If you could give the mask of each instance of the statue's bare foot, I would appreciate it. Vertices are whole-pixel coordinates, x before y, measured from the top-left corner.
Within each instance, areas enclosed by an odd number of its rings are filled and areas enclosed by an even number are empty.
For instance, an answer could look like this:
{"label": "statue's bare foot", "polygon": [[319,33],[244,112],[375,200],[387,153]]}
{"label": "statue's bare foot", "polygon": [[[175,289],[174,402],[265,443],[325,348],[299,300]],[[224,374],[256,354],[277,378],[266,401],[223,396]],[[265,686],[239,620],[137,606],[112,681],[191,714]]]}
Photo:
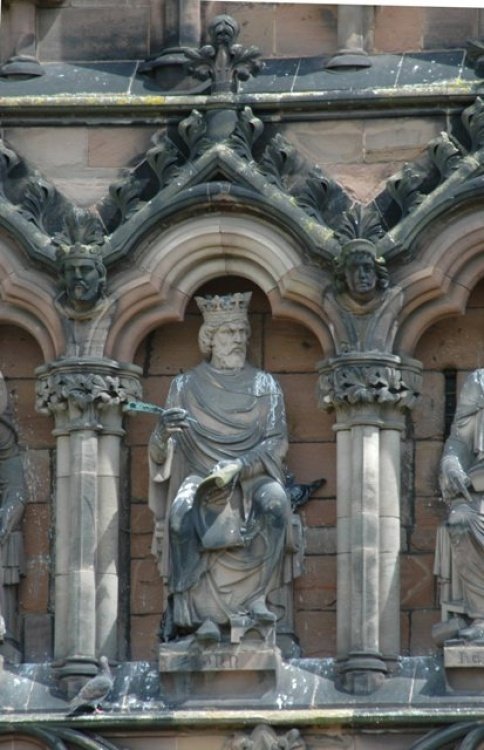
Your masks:
{"label": "statue's bare foot", "polygon": [[256,622],[265,623],[274,623],[276,620],[276,615],[268,609],[263,599],[259,599],[254,602],[250,609],[250,614]]}
{"label": "statue's bare foot", "polygon": [[216,643],[220,642],[221,638],[221,634],[218,625],[211,620],[207,618],[198,629],[195,633],[195,637],[197,641],[208,643]]}
{"label": "statue's bare foot", "polygon": [[458,635],[466,640],[473,641],[480,640],[484,640],[484,619],[475,619],[469,627],[462,628],[458,631]]}

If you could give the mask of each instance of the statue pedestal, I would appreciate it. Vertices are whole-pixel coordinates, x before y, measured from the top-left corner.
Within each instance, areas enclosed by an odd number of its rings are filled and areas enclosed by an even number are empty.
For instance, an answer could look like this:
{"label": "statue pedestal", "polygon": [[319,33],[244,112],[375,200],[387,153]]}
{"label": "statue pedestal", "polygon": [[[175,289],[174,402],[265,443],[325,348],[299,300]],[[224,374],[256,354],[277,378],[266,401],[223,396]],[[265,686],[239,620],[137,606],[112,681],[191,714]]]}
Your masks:
{"label": "statue pedestal", "polygon": [[242,643],[234,644],[227,643],[204,645],[192,638],[159,646],[159,666],[162,697],[169,703],[182,703],[193,705],[204,703],[208,700],[217,703],[239,703],[244,706],[252,700],[256,702],[263,696],[276,687],[278,670],[281,663],[280,651],[277,647],[269,646],[258,641],[247,640]]}
{"label": "statue pedestal", "polygon": [[443,649],[446,684],[449,692],[467,694],[484,693],[484,641],[467,642],[462,640],[446,641]]}

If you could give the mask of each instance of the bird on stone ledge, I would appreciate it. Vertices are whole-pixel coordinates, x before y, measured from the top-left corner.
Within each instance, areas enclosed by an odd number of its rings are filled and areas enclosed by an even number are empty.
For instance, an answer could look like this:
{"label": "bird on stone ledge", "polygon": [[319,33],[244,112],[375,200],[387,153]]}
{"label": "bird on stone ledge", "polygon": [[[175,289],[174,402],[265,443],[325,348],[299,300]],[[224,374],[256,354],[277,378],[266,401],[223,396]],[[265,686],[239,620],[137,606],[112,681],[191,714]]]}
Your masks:
{"label": "bird on stone ledge", "polygon": [[114,683],[107,657],[101,656],[99,661],[100,665],[97,675],[90,679],[80,690],[76,696],[70,701],[70,709],[66,715],[71,716],[83,713],[97,713],[102,710],[100,706],[112,688]]}
{"label": "bird on stone ledge", "polygon": [[310,483],[305,484],[301,483],[296,483],[294,473],[286,471],[285,489],[288,494],[292,510],[295,511],[307,502],[313,493],[327,481],[323,478],[318,479]]}

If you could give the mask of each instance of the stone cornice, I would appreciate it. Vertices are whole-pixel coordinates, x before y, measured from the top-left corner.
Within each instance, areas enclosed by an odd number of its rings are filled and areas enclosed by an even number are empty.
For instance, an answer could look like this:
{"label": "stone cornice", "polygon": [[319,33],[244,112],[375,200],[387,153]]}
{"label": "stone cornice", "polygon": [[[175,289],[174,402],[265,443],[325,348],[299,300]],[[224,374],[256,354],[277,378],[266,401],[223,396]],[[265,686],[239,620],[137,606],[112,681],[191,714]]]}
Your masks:
{"label": "stone cornice", "polygon": [[120,124],[120,118],[128,117],[128,124],[143,124],[160,125],[176,121],[194,109],[209,110],[227,106],[250,107],[265,121],[270,122],[276,111],[278,122],[301,120],[326,120],[391,116],[419,116],[458,113],[483,91],[482,82],[462,82],[415,86],[403,86],[397,89],[381,87],[370,90],[308,91],[227,95],[176,95],[155,93],[147,95],[86,94],[26,95],[0,96],[2,122],[6,125],[50,124],[93,125]]}

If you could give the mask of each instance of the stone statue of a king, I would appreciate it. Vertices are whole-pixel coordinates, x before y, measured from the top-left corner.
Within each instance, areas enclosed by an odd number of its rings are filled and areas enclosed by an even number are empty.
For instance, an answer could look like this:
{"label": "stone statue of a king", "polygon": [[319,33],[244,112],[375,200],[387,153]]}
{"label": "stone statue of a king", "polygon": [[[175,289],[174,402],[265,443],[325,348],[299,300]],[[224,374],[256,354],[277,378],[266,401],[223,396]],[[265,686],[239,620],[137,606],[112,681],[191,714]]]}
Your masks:
{"label": "stone statue of a king", "polygon": [[250,331],[247,310],[251,294],[237,294],[195,299],[205,319],[199,333],[199,346],[206,360],[193,369],[174,378],[169,393],[165,411],[151,438],[149,448],[151,483],[150,505],[155,513],[161,571],[169,589],[163,636],[167,640],[192,634],[201,641],[221,641],[242,618],[259,626],[271,626],[277,618],[268,603],[268,594],[283,585],[283,561],[291,507],[284,486],[284,463],[287,447],[285,411],[281,390],[271,375],[245,363],[247,343]]}

